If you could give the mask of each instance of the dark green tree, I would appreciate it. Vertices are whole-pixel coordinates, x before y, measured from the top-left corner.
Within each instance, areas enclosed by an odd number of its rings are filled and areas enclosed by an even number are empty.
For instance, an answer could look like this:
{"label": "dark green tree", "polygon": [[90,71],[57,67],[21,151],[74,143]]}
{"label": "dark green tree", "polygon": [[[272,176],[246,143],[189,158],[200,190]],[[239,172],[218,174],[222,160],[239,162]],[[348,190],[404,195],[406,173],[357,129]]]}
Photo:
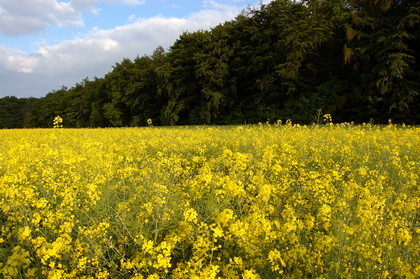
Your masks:
{"label": "dark green tree", "polygon": [[[49,92],[45,97],[38,99],[33,104],[31,114],[29,121],[29,126],[38,128],[51,128],[53,119],[58,115],[63,115],[66,108],[64,101],[64,96],[67,92],[67,88],[63,86],[60,90]],[[64,118],[64,122],[66,121]]]}
{"label": "dark green tree", "polygon": [[167,102],[163,109],[161,120],[164,125],[187,124],[200,124],[205,123],[206,119],[203,119],[201,112],[203,106],[206,106],[207,101],[202,95],[202,87],[199,81],[196,77],[196,69],[197,63],[195,57],[203,52],[208,34],[208,32],[198,31],[193,33],[183,33],[171,48],[168,54],[166,63],[156,69],[158,77],[158,91]]}
{"label": "dark green tree", "polygon": [[[313,91],[316,86],[322,83],[321,78],[328,79],[332,77],[332,69],[336,60],[330,56],[336,54],[338,48],[341,55],[342,46],[338,47],[331,42],[336,36],[336,23],[345,21],[344,1],[308,1],[300,2],[284,0],[277,0],[265,5],[261,5],[259,9],[252,9],[238,16],[234,24],[237,29],[233,32],[235,39],[240,45],[236,54],[234,75],[237,79],[238,89],[238,96],[242,97],[239,105],[242,111],[253,112],[247,117],[250,122],[264,121],[268,118],[287,118],[293,115],[299,115],[310,110],[307,106],[311,101],[308,92]],[[318,54],[329,44],[330,53],[325,53],[326,57],[319,59]],[[316,64],[322,61],[322,65]],[[329,75],[324,74],[329,71]],[[321,73],[322,68],[325,72]],[[309,115],[305,118],[310,119]]]}
{"label": "dark green tree", "polygon": [[90,81],[85,84],[85,92],[90,96],[90,100],[91,112],[89,118],[89,127],[105,127],[110,126],[110,124],[105,117],[104,104],[109,102],[108,95],[106,89],[106,82],[104,78],[99,78],[95,77],[93,81]]}
{"label": "dark green tree", "polygon": [[157,77],[156,68],[160,67],[165,63],[166,59],[165,51],[162,47],[158,47],[151,56],[138,57],[133,61],[125,58],[121,63],[117,63],[113,70],[105,76],[107,93],[109,101],[103,105],[105,118],[114,126],[143,126],[147,124],[147,118],[155,119],[155,124],[159,123],[160,114],[163,104],[162,97],[158,94]]}
{"label": "dark green tree", "polygon": [[291,118],[293,122],[310,123],[315,112],[321,107],[325,113],[332,113],[334,121],[367,121],[371,118],[383,123],[390,117],[395,122],[419,123],[420,53],[420,4],[418,0],[383,0],[379,1],[357,0],[275,0],[257,7],[245,10],[233,20],[220,24],[209,30],[182,34],[167,52],[159,46],[151,56],[137,57],[133,60],[126,58],[115,66],[104,78],[86,79],[69,89],[65,88],[47,94],[44,98],[23,100],[5,99],[0,101],[0,115],[3,127],[51,127],[51,120],[59,114],[63,119],[66,127],[145,126],[149,117],[155,125],[222,124],[252,123]]}
{"label": "dark green tree", "polygon": [[360,85],[359,89],[362,93],[368,112],[367,116],[383,122],[390,118],[401,120],[413,113],[412,107],[419,100],[420,74],[418,65],[420,44],[419,32],[420,26],[420,1],[406,0],[399,1],[393,0],[376,1],[356,0],[351,0],[350,3],[353,13],[352,23],[347,26],[347,34],[348,42],[345,48],[345,60],[353,65],[354,70],[358,72],[360,78],[356,82]]}
{"label": "dark green tree", "polygon": [[202,88],[201,93],[202,104],[201,105],[200,118],[208,124],[213,123],[227,123],[223,117],[217,118],[225,114],[230,110],[234,109],[235,105],[234,97],[237,92],[237,79],[233,74],[233,70],[232,66],[234,63],[236,53],[238,49],[239,43],[233,40],[232,32],[233,26],[231,22],[227,22],[224,24],[218,25],[209,32],[207,32],[204,40],[205,44],[202,50],[194,56],[196,64],[196,76]]}
{"label": "dark green tree", "polygon": [[30,105],[31,99],[22,98],[22,99],[12,96],[7,96],[0,99],[0,128],[21,128],[25,127],[25,121],[28,115],[30,109]]}
{"label": "dark green tree", "polygon": [[88,87],[91,83],[88,78],[85,78],[82,83],[78,83],[70,89],[68,91],[64,96],[64,101],[65,107],[64,114],[60,116],[65,120],[66,127],[76,127],[74,128],[88,127],[90,123],[89,119],[91,114],[92,108],[91,104],[92,102],[92,92],[87,90]]}
{"label": "dark green tree", "polygon": [[136,85],[131,85],[132,78],[135,74],[134,64],[129,58],[124,58],[122,62],[118,63],[114,66],[112,71],[105,75],[105,79],[107,83],[107,90],[109,102],[108,102],[103,105],[105,118],[110,122],[112,126],[129,126],[132,116],[130,109],[130,102],[134,96],[132,96],[133,92],[133,87]]}

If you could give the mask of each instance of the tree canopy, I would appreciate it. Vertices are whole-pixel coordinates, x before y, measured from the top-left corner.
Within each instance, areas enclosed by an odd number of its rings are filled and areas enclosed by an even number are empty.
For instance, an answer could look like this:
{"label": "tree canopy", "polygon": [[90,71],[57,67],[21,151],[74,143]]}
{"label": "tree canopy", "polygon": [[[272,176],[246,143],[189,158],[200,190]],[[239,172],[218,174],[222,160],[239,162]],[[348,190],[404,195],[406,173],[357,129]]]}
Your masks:
{"label": "tree canopy", "polygon": [[389,0],[379,1],[357,0],[308,0],[304,1],[276,0],[258,7],[245,10],[233,20],[222,23],[209,30],[182,33],[167,52],[160,46],[149,56],[137,57],[133,60],[126,58],[115,64],[112,71],[101,78],[86,79],[69,89],[64,87],[38,99],[18,99],[12,96],[0,99],[0,124],[3,128],[24,127],[50,127],[52,119],[59,114],[63,118],[65,127],[146,126],[149,118],[157,125],[225,124],[252,123],[290,119],[294,122],[311,123],[313,115],[320,109],[332,115],[336,122],[367,122],[386,123],[391,117],[394,122],[420,123],[419,103],[420,73],[420,1],[408,0]]}

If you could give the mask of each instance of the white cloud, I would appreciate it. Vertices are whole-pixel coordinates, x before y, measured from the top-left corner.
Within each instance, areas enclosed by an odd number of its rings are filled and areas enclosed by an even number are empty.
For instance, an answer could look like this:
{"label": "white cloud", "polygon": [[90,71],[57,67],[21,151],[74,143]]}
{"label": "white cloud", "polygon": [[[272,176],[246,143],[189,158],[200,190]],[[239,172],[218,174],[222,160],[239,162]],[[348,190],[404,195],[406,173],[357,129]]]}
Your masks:
{"label": "white cloud", "polygon": [[7,70],[23,73],[33,73],[33,71],[36,66],[37,62],[38,62],[36,58],[29,56],[25,53],[18,50],[12,49],[8,49],[4,47],[0,47],[0,66]]}
{"label": "white cloud", "polygon": [[[12,71],[16,73],[15,79],[7,80],[0,76],[0,88],[16,88],[14,92],[0,91],[0,96],[10,95],[21,96],[42,96],[54,89],[60,89],[62,85],[70,87],[88,77],[103,77],[107,72],[111,71],[116,62],[121,62],[123,58],[133,59],[137,56],[149,55],[160,45],[167,49],[172,45],[182,32],[187,31],[191,32],[201,29],[207,29],[227,20],[233,19],[241,10],[237,8],[219,4],[213,1],[206,1],[206,9],[192,14],[184,18],[171,18],[158,16],[146,19],[139,19],[131,16],[128,24],[107,30],[102,30],[97,28],[91,29],[89,33],[70,40],[65,40],[53,45],[43,44],[39,46],[37,51],[31,54],[5,48],[0,46],[0,72],[6,73],[2,76],[9,76]],[[87,9],[94,6],[95,0],[74,0],[70,2],[80,9]],[[65,6],[55,7],[56,15],[61,15],[60,9],[72,11],[72,6]],[[7,87],[7,83],[16,82],[16,80],[23,79],[28,82],[18,86],[11,84]],[[38,3],[42,2],[56,4],[56,0],[31,0]],[[63,22],[63,16],[59,19]],[[135,1],[139,3],[144,1]]]}
{"label": "white cloud", "polygon": [[97,12],[94,6],[97,0],[73,0],[70,2],[63,2],[56,0],[0,0],[0,32],[6,36],[15,37],[23,36],[31,34],[38,34],[45,33],[49,25],[54,25],[60,27],[64,27],[83,26],[82,11]]}
{"label": "white cloud", "polygon": [[134,5],[132,6],[142,5],[146,3],[146,0],[104,0],[104,2],[112,2],[121,4],[126,5]]}
{"label": "white cloud", "polygon": [[145,0],[141,1],[143,0],[122,0],[120,1],[122,4],[133,5],[142,5],[146,3],[146,1]]}
{"label": "white cloud", "polygon": [[224,10],[229,10],[236,9],[236,7],[235,6],[231,6],[226,4],[222,4],[216,1],[210,0],[204,0],[203,3],[204,7],[213,9]]}
{"label": "white cloud", "polygon": [[131,14],[128,19],[129,22],[133,22],[135,19],[137,17],[133,14]]}
{"label": "white cloud", "polygon": [[136,6],[145,4],[146,0],[71,0],[67,2],[56,0],[0,0],[0,33],[6,36],[13,37],[25,36],[32,34],[39,34],[46,33],[49,26],[52,25],[59,27],[84,27],[82,12],[87,11],[95,14],[99,14],[99,9],[95,8],[99,1],[105,2]]}
{"label": "white cloud", "polygon": [[96,0],[71,0],[71,6],[74,7],[75,10],[80,11],[88,11],[97,15],[98,11],[95,7],[98,1]]}

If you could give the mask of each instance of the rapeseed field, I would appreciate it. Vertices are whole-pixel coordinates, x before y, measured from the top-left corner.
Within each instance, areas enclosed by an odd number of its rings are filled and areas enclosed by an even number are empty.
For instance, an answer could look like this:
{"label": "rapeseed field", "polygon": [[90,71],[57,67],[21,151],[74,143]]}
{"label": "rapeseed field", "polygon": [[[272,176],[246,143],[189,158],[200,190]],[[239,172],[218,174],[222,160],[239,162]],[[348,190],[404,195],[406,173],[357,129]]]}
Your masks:
{"label": "rapeseed field", "polygon": [[391,125],[383,126],[339,124],[305,126],[293,125],[289,121],[287,125],[211,126],[167,128],[157,127],[106,129],[35,129],[0,130],[0,277],[5,278],[324,278],[416,278],[420,273],[420,128]]}

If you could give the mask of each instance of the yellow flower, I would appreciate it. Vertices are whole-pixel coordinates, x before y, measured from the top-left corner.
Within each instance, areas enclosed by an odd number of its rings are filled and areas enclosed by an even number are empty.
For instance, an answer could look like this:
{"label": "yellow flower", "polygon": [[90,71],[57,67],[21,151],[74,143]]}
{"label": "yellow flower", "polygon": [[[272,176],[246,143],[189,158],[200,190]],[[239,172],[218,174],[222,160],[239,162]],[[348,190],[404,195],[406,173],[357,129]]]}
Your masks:
{"label": "yellow flower", "polygon": [[256,273],[254,269],[249,269],[251,270],[245,269],[242,276],[243,279],[260,279],[261,277],[257,274]]}
{"label": "yellow flower", "polygon": [[223,229],[219,226],[214,227],[212,228],[213,232],[213,236],[216,238],[219,237],[223,237]]}
{"label": "yellow flower", "polygon": [[19,228],[18,233],[18,237],[20,241],[23,241],[29,237],[31,233],[31,229],[27,226]]}
{"label": "yellow flower", "polygon": [[285,267],[286,265],[282,257],[281,256],[280,251],[276,250],[278,249],[274,249],[270,251],[268,255],[268,259],[271,264],[273,272],[274,271],[280,271],[281,269],[281,267]]}
{"label": "yellow flower", "polygon": [[188,209],[184,211],[184,220],[187,222],[197,223],[198,221],[197,216],[198,218],[198,215],[196,211],[192,208],[188,208]]}
{"label": "yellow flower", "polygon": [[235,218],[234,213],[232,209],[224,209],[223,211],[218,214],[215,218],[215,221],[223,226],[226,226],[229,222],[231,220]]}
{"label": "yellow flower", "polygon": [[56,116],[53,121],[53,128],[61,128],[63,127],[62,122],[63,124],[63,120],[60,116]]}
{"label": "yellow flower", "polygon": [[419,157],[419,127],[411,127],[338,124],[306,126],[292,125],[289,120],[287,125],[246,125],[235,127],[187,127],[154,129],[144,128],[98,129],[70,129],[57,132],[45,129],[0,130],[0,224],[1,278],[108,278],[114,276],[125,278],[259,278],[265,276],[291,278],[326,277],[359,278],[363,275],[374,278],[414,278],[420,271],[418,258],[420,229],[416,224],[420,201],[418,184],[420,170]]}
{"label": "yellow flower", "polygon": [[409,231],[405,228],[400,228],[397,233],[397,237],[398,241],[404,245],[408,245],[409,243],[412,239],[412,237]]}

